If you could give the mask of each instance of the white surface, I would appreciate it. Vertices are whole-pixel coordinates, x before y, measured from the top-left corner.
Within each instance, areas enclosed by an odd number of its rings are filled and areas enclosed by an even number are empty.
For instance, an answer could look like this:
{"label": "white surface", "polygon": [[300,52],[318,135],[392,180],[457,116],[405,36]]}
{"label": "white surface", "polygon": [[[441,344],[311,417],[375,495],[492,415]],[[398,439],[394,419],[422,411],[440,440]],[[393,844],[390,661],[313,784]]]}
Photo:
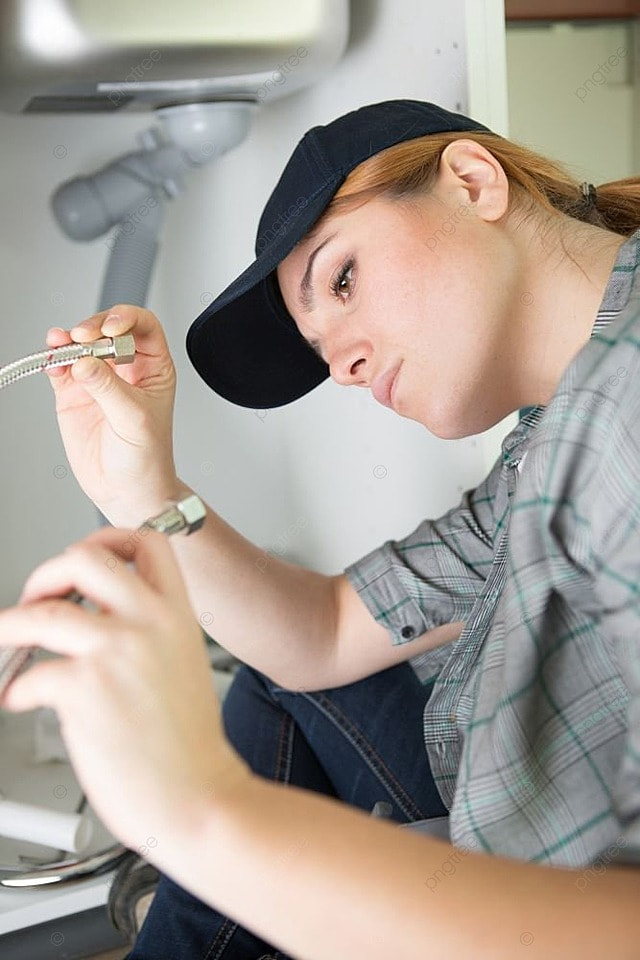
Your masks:
{"label": "white surface", "polygon": [[148,5],[133,4],[128,0],[110,0],[108,5],[98,4],[93,0],[74,0],[73,6],[76,22],[87,30],[94,42],[122,44],[147,44],[156,41],[172,44],[196,45],[213,43],[231,47],[245,44],[258,47],[266,43],[287,43],[292,45],[313,39],[321,28],[318,21],[327,14],[326,4],[320,0],[307,0],[303,3],[290,0],[218,0],[213,5],[207,0],[180,0],[180,16],[176,17],[175,0],[154,0],[152,17]]}
{"label": "white surface", "polygon": [[[0,787],[12,791],[12,795],[35,802],[61,806],[68,810],[77,808],[80,790],[71,768],[67,763],[55,762],[43,763],[37,760],[37,732],[34,728],[34,714],[10,715],[0,711]],[[0,888],[0,935],[52,919],[105,904],[114,871],[99,877],[26,889]],[[15,866],[19,855],[28,855],[45,860],[59,860],[59,855],[51,846],[13,841],[0,836],[0,864]],[[91,850],[107,849],[115,840],[94,817],[94,839]],[[212,676],[218,696],[222,701],[232,679],[232,674],[215,671]],[[49,749],[56,747],[49,717]],[[54,752],[64,755],[63,747],[59,746]]]}
{"label": "white surface", "polygon": [[486,125],[498,135],[509,137],[508,116],[504,0],[466,0],[465,8],[468,56],[469,115]]}
{"label": "white surface", "polygon": [[[506,44],[509,85],[509,126],[511,135],[515,140],[564,163],[578,180],[587,179],[597,185],[608,181],[635,175],[640,163],[638,126],[633,119],[633,109],[640,110],[640,86],[633,76],[634,62],[639,59],[634,52],[634,29],[624,21],[602,23],[595,20],[591,25],[564,23],[523,27],[513,24],[508,27]],[[622,57],[616,52],[622,49],[627,51]],[[614,60],[613,66],[607,63],[609,56]]]}
{"label": "white surface", "polygon": [[278,98],[287,82],[290,89],[303,87],[327,72],[340,57],[348,39],[348,0],[216,0],[183,0],[177,16],[175,3],[159,0],[153,4],[153,16],[148,5],[119,0],[106,4],[80,0],[17,0],[4,18],[0,7],[0,105],[9,112],[22,112],[34,98],[63,95],[83,98],[95,95],[120,112],[155,105],[229,97]]}
{"label": "white surface", "polygon": [[75,884],[55,884],[46,888],[36,888],[24,890],[0,888],[0,935],[97,907],[106,903],[113,873],[82,881]]}
{"label": "white surface", "polygon": [[[34,713],[11,715],[0,711],[0,789],[15,799],[50,807],[53,812],[71,812],[77,807],[81,793],[70,765],[61,761],[35,762],[35,746]],[[0,934],[106,903],[111,874],[70,884],[56,884],[48,887],[19,890],[0,887]],[[15,866],[20,855],[52,861],[60,859],[58,851],[51,846],[17,841],[0,836],[0,864]],[[32,868],[25,862],[25,871]]]}
{"label": "white surface", "polygon": [[[36,761],[34,720],[37,715],[32,712],[18,715],[9,714],[0,711],[0,792],[13,802],[36,805],[47,808],[54,814],[73,814],[77,810],[82,794],[70,764],[66,761],[57,760],[42,762]],[[13,840],[0,835],[0,864],[19,865],[19,856],[23,855],[44,860],[60,860],[58,847],[48,844]]]}
{"label": "white surface", "polygon": [[91,835],[91,825],[81,815],[57,812],[43,807],[9,800],[0,795],[0,837],[48,845],[66,851],[77,853],[86,848]]}

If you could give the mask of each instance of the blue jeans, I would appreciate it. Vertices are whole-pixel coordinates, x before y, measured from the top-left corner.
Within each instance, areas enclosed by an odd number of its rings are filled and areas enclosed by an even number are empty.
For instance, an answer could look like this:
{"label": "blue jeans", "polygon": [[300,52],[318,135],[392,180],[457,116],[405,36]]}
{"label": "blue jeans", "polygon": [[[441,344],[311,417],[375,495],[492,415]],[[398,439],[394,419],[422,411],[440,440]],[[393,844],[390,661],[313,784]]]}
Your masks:
{"label": "blue jeans", "polygon": [[[223,703],[224,724],[229,740],[255,773],[274,781],[291,784],[336,798],[370,813],[377,800],[392,805],[391,818],[400,824],[447,814],[432,779],[422,735],[422,714],[432,686],[422,685],[409,663],[404,663],[347,686],[308,693],[288,691],[248,666],[240,667]],[[284,954],[197,899],[163,875],[135,945],[127,960],[288,960]]]}

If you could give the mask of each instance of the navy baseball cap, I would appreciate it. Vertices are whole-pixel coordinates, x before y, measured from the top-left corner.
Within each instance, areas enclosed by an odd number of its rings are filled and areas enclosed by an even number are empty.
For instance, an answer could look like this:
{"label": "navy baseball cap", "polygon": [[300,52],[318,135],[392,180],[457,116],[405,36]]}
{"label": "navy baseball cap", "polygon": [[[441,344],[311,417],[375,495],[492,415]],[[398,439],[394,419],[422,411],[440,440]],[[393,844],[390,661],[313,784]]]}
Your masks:
{"label": "navy baseball cap", "polygon": [[255,409],[273,408],[287,404],[309,392],[329,376],[329,368],[302,337],[284,303],[274,270],[316,223],[351,170],[376,153],[401,142],[435,133],[451,131],[491,131],[480,123],[429,102],[401,99],[366,105],[331,122],[311,128],[298,143],[266,205],[259,222],[255,247],[256,258],[192,323],[187,334],[186,349],[193,366],[205,382],[222,397],[238,405]]}

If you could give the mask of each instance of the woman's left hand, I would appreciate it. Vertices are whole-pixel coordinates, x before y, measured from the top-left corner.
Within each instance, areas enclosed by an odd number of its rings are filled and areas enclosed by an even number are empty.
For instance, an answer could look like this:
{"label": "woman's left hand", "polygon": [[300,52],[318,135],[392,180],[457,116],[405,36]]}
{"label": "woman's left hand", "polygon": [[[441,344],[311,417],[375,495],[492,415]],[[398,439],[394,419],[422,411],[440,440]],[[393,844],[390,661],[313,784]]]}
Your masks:
{"label": "woman's left hand", "polygon": [[[137,849],[184,817],[195,816],[218,796],[248,776],[248,770],[225,737],[202,632],[192,612],[183,579],[167,538],[159,533],[103,528],[38,567],[26,582],[18,606],[0,611],[0,646],[38,646],[63,656],[39,662],[12,682],[0,705],[14,712],[45,706],[56,709],[71,762],[92,806],[105,825],[127,846]],[[73,588],[96,606],[95,612],[62,598]]]}

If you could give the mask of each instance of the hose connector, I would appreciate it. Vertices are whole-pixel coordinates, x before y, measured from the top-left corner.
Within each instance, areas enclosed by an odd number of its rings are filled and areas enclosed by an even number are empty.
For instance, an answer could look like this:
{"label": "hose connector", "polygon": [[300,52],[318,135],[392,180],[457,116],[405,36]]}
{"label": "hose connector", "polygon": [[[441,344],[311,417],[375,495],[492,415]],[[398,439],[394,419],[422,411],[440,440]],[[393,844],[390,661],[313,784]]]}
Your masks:
{"label": "hose connector", "polygon": [[134,337],[129,334],[119,336],[102,338],[85,345],[90,351],[89,355],[101,359],[113,359],[115,364],[132,363],[135,357],[135,348]]}
{"label": "hose connector", "polygon": [[132,363],[135,358],[135,344],[133,335],[127,334],[111,338],[107,337],[88,343],[80,343],[74,342],[46,349],[0,367],[0,390],[25,377],[50,369],[72,364],[82,357],[88,356],[103,359],[111,359],[117,364]]}
{"label": "hose connector", "polygon": [[164,512],[146,521],[143,526],[162,533],[170,534],[182,532],[188,535],[199,529],[203,524],[206,517],[206,509],[203,503],[197,495],[191,494],[178,501],[171,501]]}

